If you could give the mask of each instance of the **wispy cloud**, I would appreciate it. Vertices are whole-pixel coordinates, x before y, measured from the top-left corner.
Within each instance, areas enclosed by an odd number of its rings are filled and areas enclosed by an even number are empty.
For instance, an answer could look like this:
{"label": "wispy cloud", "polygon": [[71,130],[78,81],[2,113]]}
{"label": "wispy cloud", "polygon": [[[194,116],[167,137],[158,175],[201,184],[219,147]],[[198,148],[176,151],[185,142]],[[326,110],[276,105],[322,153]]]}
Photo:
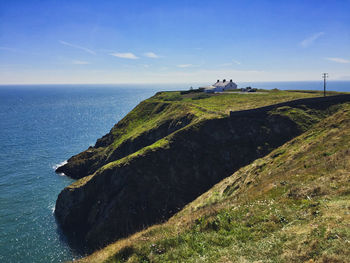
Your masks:
{"label": "wispy cloud", "polygon": [[13,52],[17,52],[19,50],[12,48],[1,46],[0,46],[0,50],[9,51]]}
{"label": "wispy cloud", "polygon": [[6,51],[16,53],[27,54],[29,53],[25,51],[20,49],[9,47],[4,46],[0,46],[0,51]]}
{"label": "wispy cloud", "polygon": [[181,64],[179,65],[176,66],[180,68],[185,68],[194,67],[194,65],[192,64]]}
{"label": "wispy cloud", "polygon": [[220,67],[228,67],[234,65],[232,64],[240,65],[241,63],[239,61],[235,60],[232,59],[232,62],[224,63],[217,65]]}
{"label": "wispy cloud", "polygon": [[78,49],[82,50],[90,54],[95,55],[96,55],[96,52],[88,48],[77,45],[64,41],[60,40],[59,42],[63,45]]}
{"label": "wispy cloud", "polygon": [[300,45],[305,48],[310,46],[311,45],[318,39],[326,33],[323,32],[319,32],[317,33],[316,33],[307,38],[300,42]]}
{"label": "wispy cloud", "polygon": [[77,65],[85,65],[92,64],[90,62],[86,61],[77,60],[73,60],[72,63],[72,64]]}
{"label": "wispy cloud", "polygon": [[325,58],[325,59],[330,61],[339,63],[346,64],[350,63],[350,60],[344,59],[344,58],[328,57],[329,58]]}
{"label": "wispy cloud", "polygon": [[238,65],[240,65],[242,63],[238,61],[233,59],[232,62]]}
{"label": "wispy cloud", "polygon": [[129,52],[127,53],[112,53],[109,55],[114,56],[119,58],[130,59],[136,59],[140,58],[138,57],[134,54]]}
{"label": "wispy cloud", "polygon": [[160,57],[156,54],[152,52],[147,52],[143,54],[145,57],[152,58],[158,58]]}

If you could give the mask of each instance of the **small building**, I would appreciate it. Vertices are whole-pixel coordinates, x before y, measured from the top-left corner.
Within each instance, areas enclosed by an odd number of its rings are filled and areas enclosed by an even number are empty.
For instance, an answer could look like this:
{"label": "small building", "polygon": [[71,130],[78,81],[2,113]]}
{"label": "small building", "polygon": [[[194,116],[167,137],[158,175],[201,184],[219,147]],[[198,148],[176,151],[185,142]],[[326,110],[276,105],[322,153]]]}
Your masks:
{"label": "small building", "polygon": [[232,78],[230,81],[226,81],[226,79],[221,80],[223,81],[217,80],[217,82],[211,86],[203,87],[201,87],[205,89],[203,90],[208,93],[221,92],[228,90],[232,90],[237,89],[237,84],[232,81]]}
{"label": "small building", "polygon": [[218,81],[214,84],[212,85],[215,87],[224,89],[223,90],[223,91],[228,90],[232,90],[237,89],[237,84],[232,81],[232,78],[230,81],[226,81],[226,79],[221,80],[223,81],[217,80]]}
{"label": "small building", "polygon": [[198,88],[201,89],[205,92],[208,93],[212,93],[217,92],[216,87],[215,87],[211,85],[210,86],[206,86],[200,87]]}
{"label": "small building", "polygon": [[246,87],[247,88],[242,88],[241,91],[244,92],[255,92],[258,90],[256,88]]}

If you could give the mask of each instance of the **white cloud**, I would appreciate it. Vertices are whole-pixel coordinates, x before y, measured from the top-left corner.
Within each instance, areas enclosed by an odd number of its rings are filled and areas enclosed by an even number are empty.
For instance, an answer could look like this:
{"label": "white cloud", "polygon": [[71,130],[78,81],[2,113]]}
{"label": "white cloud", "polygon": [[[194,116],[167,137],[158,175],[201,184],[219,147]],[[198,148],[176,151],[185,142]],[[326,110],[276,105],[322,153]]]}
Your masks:
{"label": "white cloud", "polygon": [[140,58],[138,57],[134,54],[129,52],[127,53],[112,53],[109,55],[114,56],[119,58],[132,59],[136,59]]}
{"label": "white cloud", "polygon": [[320,33],[316,33],[307,38],[300,42],[300,45],[305,48],[310,46],[311,45],[319,38],[325,34],[324,32],[318,32]]}
{"label": "white cloud", "polygon": [[327,60],[339,63],[346,64],[350,63],[350,60],[344,59],[342,58],[330,57],[328,58],[324,58]]}
{"label": "white cloud", "polygon": [[90,64],[90,62],[78,60],[74,60],[73,59],[72,64],[79,65],[86,65]]}
{"label": "white cloud", "polygon": [[60,40],[59,42],[63,45],[78,49],[82,50],[90,54],[95,55],[97,54],[92,50],[84,47],[69,43],[69,42],[64,41]]}
{"label": "white cloud", "polygon": [[152,58],[158,58],[160,57],[156,54],[152,52],[147,52],[143,54],[145,57]]}
{"label": "white cloud", "polygon": [[240,65],[242,63],[236,60],[232,60],[233,62],[234,63],[238,65]]}
{"label": "white cloud", "polygon": [[187,68],[195,66],[192,64],[179,64],[181,65],[177,65],[177,67],[182,68]]}

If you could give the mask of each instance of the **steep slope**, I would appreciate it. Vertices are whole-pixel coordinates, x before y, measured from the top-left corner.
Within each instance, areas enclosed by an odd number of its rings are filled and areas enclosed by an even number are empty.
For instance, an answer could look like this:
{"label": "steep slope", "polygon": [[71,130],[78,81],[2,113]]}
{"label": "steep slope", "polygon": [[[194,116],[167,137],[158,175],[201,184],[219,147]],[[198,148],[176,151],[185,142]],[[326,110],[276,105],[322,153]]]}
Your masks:
{"label": "steep slope", "polygon": [[91,174],[104,165],[112,161],[118,160],[147,146],[175,131],[187,125],[196,117],[186,105],[180,105],[177,103],[159,102],[151,100],[142,102],[130,113],[113,127],[109,133],[96,141],[95,147],[90,147],[85,151],[70,158],[66,164],[57,168],[56,172],[65,174],[73,178],[78,179]]}
{"label": "steep slope", "polygon": [[331,98],[321,98],[301,101],[291,107],[287,104],[256,110],[254,114],[242,112],[232,117],[224,117],[208,119],[202,119],[171,134],[151,145],[123,158],[105,165],[93,174],[78,181],[61,192],[57,200],[55,214],[64,231],[74,234],[87,248],[97,248],[107,244],[121,237],[128,235],[149,225],[163,221],[168,218],[188,203],[215,184],[239,168],[266,154],[307,129],[336,110],[339,101],[348,100],[348,96],[342,96]]}
{"label": "steep slope", "polygon": [[117,242],[79,262],[263,262],[347,262],[350,257],[349,241],[350,237],[350,102],[339,106],[336,112],[306,132],[273,151],[265,157],[256,160],[222,181],[188,205],[164,224],[151,227],[128,238]]}
{"label": "steep slope", "polygon": [[56,169],[57,173],[62,173],[73,178],[78,179],[92,174],[104,165],[122,158],[137,151],[190,124],[203,119],[219,118],[228,115],[230,110],[240,110],[259,107],[280,102],[301,98],[319,96],[317,93],[305,93],[280,91],[278,92],[263,92],[256,94],[243,95],[234,93],[218,95],[214,94],[210,95],[193,93],[180,95],[180,92],[161,92],[150,98],[142,102],[136,107],[124,118],[114,126],[108,134],[97,140],[95,147],[90,147],[85,151],[70,158],[66,164]]}

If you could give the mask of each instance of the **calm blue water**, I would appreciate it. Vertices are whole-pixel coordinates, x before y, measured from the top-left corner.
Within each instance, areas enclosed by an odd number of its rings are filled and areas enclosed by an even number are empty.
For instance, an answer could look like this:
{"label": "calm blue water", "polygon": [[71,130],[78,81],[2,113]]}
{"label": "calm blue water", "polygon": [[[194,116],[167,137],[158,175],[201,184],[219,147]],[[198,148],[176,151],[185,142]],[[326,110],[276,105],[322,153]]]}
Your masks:
{"label": "calm blue water", "polygon": [[157,90],[153,88],[133,88],[129,87],[119,88],[65,87],[55,86],[49,87],[42,86],[38,87],[0,87],[0,262],[57,262],[71,259],[78,256],[68,248],[57,232],[57,228],[53,214],[53,210],[57,196],[64,187],[73,181],[68,178],[55,174],[53,167],[64,160],[94,144],[96,139],[107,133],[114,124],[124,116],[136,105],[142,100],[152,96]]}
{"label": "calm blue water", "polygon": [[[96,139],[107,133],[113,125],[125,115],[142,100],[149,97],[160,90],[188,89],[190,85],[144,86],[88,86],[0,86],[0,262],[58,262],[80,257],[69,248],[59,234],[53,214],[53,210],[57,196],[64,187],[73,181],[68,178],[55,174],[53,167],[64,160],[94,144]],[[259,88],[302,89],[319,89],[320,83],[309,82],[285,83],[241,83],[241,87],[248,85]],[[350,91],[350,82],[340,82],[333,86],[335,90],[344,91]]]}

